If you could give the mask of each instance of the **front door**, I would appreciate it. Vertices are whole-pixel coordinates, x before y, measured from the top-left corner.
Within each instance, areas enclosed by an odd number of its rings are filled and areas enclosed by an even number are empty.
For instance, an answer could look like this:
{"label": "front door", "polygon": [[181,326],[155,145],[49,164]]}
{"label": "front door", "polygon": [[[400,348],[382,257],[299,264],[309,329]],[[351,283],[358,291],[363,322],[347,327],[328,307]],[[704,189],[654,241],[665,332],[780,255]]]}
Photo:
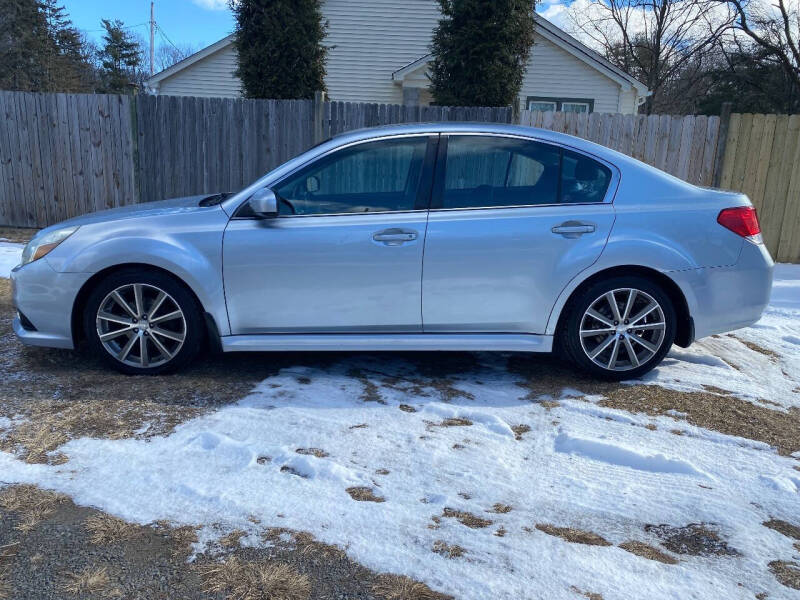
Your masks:
{"label": "front door", "polygon": [[613,206],[607,199],[616,178],[611,168],[593,158],[553,145],[516,137],[465,134],[442,137],[425,247],[422,299],[424,332],[544,333],[551,310],[561,290],[573,277],[596,261],[604,247],[614,220]]}
{"label": "front door", "polygon": [[406,136],[359,143],[331,152],[272,186],[279,200],[280,216],[271,219],[233,218],[225,232],[223,247],[224,284],[232,334],[284,333],[412,332],[421,330],[421,284],[422,258],[436,138]]}

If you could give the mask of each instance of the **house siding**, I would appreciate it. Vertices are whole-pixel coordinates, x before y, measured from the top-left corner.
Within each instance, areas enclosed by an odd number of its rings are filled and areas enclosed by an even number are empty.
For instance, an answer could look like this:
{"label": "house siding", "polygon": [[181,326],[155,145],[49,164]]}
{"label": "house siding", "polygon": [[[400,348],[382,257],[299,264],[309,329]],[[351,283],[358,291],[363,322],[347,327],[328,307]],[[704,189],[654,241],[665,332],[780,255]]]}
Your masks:
{"label": "house siding", "polygon": [[429,53],[431,37],[440,16],[437,3],[431,0],[405,0],[401,3],[394,0],[327,0],[322,7],[329,24],[328,35],[325,41],[326,46],[332,47],[329,53],[326,83],[331,100],[395,103],[402,103],[402,87],[391,79],[393,72]]}
{"label": "house siding", "polygon": [[231,44],[164,79],[160,82],[158,93],[164,95],[211,97],[237,97],[241,95],[241,81],[234,74],[237,67],[237,54],[233,45]]}
{"label": "house siding", "polygon": [[520,106],[527,109],[527,97],[531,96],[571,98],[594,98],[594,112],[619,112],[621,85],[541,36],[537,36],[532,49],[520,93]]}

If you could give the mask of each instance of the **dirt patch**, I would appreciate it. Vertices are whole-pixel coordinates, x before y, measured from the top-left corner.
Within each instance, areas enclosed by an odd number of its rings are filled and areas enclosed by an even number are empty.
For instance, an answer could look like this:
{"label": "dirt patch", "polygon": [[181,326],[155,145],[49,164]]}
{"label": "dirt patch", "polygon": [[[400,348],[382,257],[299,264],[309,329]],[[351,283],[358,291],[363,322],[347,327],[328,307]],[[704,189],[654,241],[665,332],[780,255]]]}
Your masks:
{"label": "dirt patch", "polygon": [[6,511],[17,513],[18,521],[16,525],[17,530],[24,533],[29,531],[35,527],[41,522],[46,520],[54,514],[58,506],[68,500],[66,496],[39,488],[34,485],[16,485],[7,487],[0,491],[0,508]]}
{"label": "dirt patch", "polygon": [[761,524],[764,526],[779,532],[780,533],[785,536],[796,540],[800,540],[800,527],[779,519],[771,519]]}
{"label": "dirt patch", "polygon": [[0,226],[0,241],[16,243],[26,243],[31,240],[38,231],[38,229],[24,228],[13,228]]}
{"label": "dirt patch", "polygon": [[134,539],[142,535],[143,527],[125,521],[107,514],[101,513],[89,517],[86,521],[85,526],[90,535],[89,539],[92,544],[103,544],[116,543],[120,541]]}
{"label": "dirt patch", "polygon": [[442,540],[436,540],[433,545],[432,550],[436,553],[451,559],[463,556],[466,552],[464,548],[456,544],[450,545]]}
{"label": "dirt patch", "polygon": [[324,458],[330,456],[327,452],[321,449],[317,448],[296,448],[296,453],[303,455],[312,455],[318,458]]}
{"label": "dirt patch", "polygon": [[356,501],[364,501],[381,503],[385,501],[385,498],[376,495],[372,489],[372,488],[364,486],[355,486],[346,489],[347,493]]}
{"label": "dirt patch", "polygon": [[761,346],[751,341],[746,340],[734,335],[729,336],[735,339],[750,349],[756,352],[769,357],[774,360],[780,360],[780,355],[772,350]]}
{"label": "dirt patch", "polygon": [[512,510],[512,506],[500,503],[495,503],[491,509],[486,512],[489,512],[499,514],[504,514],[508,513]]}
{"label": "dirt patch", "polygon": [[431,590],[426,584],[416,581],[406,576],[392,574],[380,575],[372,589],[373,593],[379,598],[386,600],[452,600],[453,597],[442,593]]}
{"label": "dirt patch", "polygon": [[405,404],[400,404],[399,407],[400,410],[409,413],[413,413],[417,412],[417,409],[412,406]]}
{"label": "dirt patch", "polygon": [[603,600],[602,594],[585,591],[575,586],[571,586],[570,589],[577,594],[583,596],[589,600]]}
{"label": "dirt patch", "polygon": [[646,525],[644,530],[657,536],[665,548],[676,554],[698,556],[734,556],[739,555],[738,551],[728,546],[727,542],[709,525],[702,523],[692,523],[682,527],[675,527],[666,524],[656,525]]}
{"label": "dirt patch", "polygon": [[307,600],[311,593],[311,585],[308,577],[299,573],[286,564],[265,562],[247,561],[232,556],[217,564],[201,568],[205,592],[213,594],[224,594],[224,598],[240,600]]}
{"label": "dirt patch", "polygon": [[510,427],[514,435],[516,440],[520,442],[523,438],[523,435],[531,431],[531,427],[526,424],[521,424]]}
{"label": "dirt patch", "polygon": [[551,524],[536,524],[536,529],[552,536],[558,537],[568,542],[588,545],[605,546],[611,546],[612,544],[599,535],[592,532],[566,527],[558,527]]}
{"label": "dirt patch", "polygon": [[241,538],[245,537],[248,534],[246,532],[240,529],[235,529],[229,533],[221,538],[220,537],[219,544],[224,548],[237,548],[240,544]]}
{"label": "dirt patch", "polygon": [[434,426],[445,427],[453,427],[470,426],[473,424],[471,420],[465,418],[459,417],[449,417],[437,424],[433,424]]}
{"label": "dirt patch", "polygon": [[678,560],[656,548],[640,541],[627,541],[619,544],[620,548],[638,556],[651,560],[671,565],[677,564]]}
{"label": "dirt patch", "polygon": [[448,518],[454,518],[467,527],[475,529],[487,527],[492,524],[491,520],[482,518],[465,511],[461,511],[448,508],[444,508],[442,516]]}
{"label": "dirt patch", "polygon": [[771,571],[782,585],[793,589],[800,590],[800,564],[786,561],[772,561],[767,565]]}

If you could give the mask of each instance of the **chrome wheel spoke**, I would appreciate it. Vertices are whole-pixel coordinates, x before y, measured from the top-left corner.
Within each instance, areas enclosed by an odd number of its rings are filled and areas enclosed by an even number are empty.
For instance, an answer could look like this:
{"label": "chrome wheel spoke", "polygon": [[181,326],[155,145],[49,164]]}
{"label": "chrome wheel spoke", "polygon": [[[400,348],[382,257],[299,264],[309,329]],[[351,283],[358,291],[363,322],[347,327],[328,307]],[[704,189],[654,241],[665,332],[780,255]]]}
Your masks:
{"label": "chrome wheel spoke", "polygon": [[128,341],[125,345],[116,356],[117,359],[124,362],[126,359],[138,338],[138,335],[131,335]]}
{"label": "chrome wheel spoke", "polygon": [[155,335],[150,338],[153,343],[161,354],[162,354],[164,358],[171,359],[174,354],[167,349]]}
{"label": "chrome wheel spoke", "polygon": [[630,319],[630,327],[634,327],[634,325],[643,319],[654,311],[660,308],[658,304],[653,301],[653,302],[635,316]]}
{"label": "chrome wheel spoke", "polygon": [[110,340],[115,339],[121,335],[130,333],[135,327],[132,325],[103,334],[99,336],[100,340],[105,342]]}
{"label": "chrome wheel spoke", "polygon": [[131,318],[126,317],[122,316],[118,316],[108,312],[100,311],[96,317],[101,320],[123,325],[130,326],[133,324]]}
{"label": "chrome wheel spoke", "polygon": [[627,336],[624,338],[624,342],[626,349],[631,364],[634,368],[639,366],[640,364],[639,360],[629,338]]}
{"label": "chrome wheel spoke", "polygon": [[155,327],[151,329],[151,333],[174,341],[183,342],[185,334],[179,333],[174,332],[160,328]]}
{"label": "chrome wheel spoke", "polygon": [[630,289],[622,317],[623,321],[629,318],[631,310],[638,294],[637,290]]}
{"label": "chrome wheel spoke", "polygon": [[590,358],[594,359],[612,344],[617,337],[614,335],[609,335],[606,339],[595,348],[589,355]]}
{"label": "chrome wheel spoke", "polygon": [[[156,313],[163,303],[167,296],[163,291],[159,291],[159,293],[156,299],[151,307],[147,316],[150,321],[153,322],[153,318]],[[178,314],[181,314],[180,311],[177,311]]]}
{"label": "chrome wheel spoke", "polygon": [[645,348],[649,351],[654,354],[658,351],[658,347],[645,340],[638,336],[634,334],[629,334],[630,339]]}
{"label": "chrome wheel spoke", "polygon": [[124,299],[116,289],[111,295],[116,303],[120,305],[132,318],[138,318],[138,314],[136,312]]}
{"label": "chrome wheel spoke", "polygon": [[149,367],[149,354],[147,344],[147,338],[143,335],[139,335],[140,345],[140,365],[143,367]]}
{"label": "chrome wheel spoke", "polygon": [[605,297],[609,305],[614,320],[618,322],[622,320],[617,303],[615,298],[614,291],[609,291],[611,292],[606,293]]}
{"label": "chrome wheel spoke", "polygon": [[148,319],[151,325],[157,323],[165,321],[174,319],[181,318],[183,314],[179,309],[170,313],[157,317]]}
{"label": "chrome wheel spoke", "polygon": [[613,328],[614,326],[613,322],[597,311],[591,308],[586,311],[586,316],[587,315],[609,327]]}
{"label": "chrome wheel spoke", "polygon": [[615,328],[612,327],[610,328],[593,329],[583,330],[580,333],[581,337],[589,337],[599,335],[606,333],[612,333],[616,331]]}
{"label": "chrome wheel spoke", "polygon": [[665,329],[665,322],[658,322],[656,323],[649,323],[637,325],[632,328],[638,331],[641,330],[654,330]]}
{"label": "chrome wheel spoke", "polygon": [[619,351],[620,341],[619,337],[615,336],[614,340],[614,344],[611,355],[607,364],[607,369],[614,369],[616,365]]}
{"label": "chrome wheel spoke", "polygon": [[142,294],[142,284],[133,284],[135,304],[136,313],[139,318],[144,316],[144,304]]}

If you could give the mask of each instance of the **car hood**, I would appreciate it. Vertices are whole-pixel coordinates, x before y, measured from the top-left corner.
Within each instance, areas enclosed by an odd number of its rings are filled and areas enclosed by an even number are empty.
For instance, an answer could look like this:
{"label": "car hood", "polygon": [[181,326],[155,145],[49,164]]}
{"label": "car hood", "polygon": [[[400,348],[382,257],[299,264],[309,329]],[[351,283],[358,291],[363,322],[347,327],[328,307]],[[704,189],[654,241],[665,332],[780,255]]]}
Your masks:
{"label": "car hood", "polygon": [[121,220],[126,219],[154,216],[176,215],[216,209],[222,210],[217,204],[201,206],[201,200],[212,197],[208,194],[198,195],[132,205],[95,212],[66,220],[48,228],[42,231],[54,230],[70,226],[80,226]]}

